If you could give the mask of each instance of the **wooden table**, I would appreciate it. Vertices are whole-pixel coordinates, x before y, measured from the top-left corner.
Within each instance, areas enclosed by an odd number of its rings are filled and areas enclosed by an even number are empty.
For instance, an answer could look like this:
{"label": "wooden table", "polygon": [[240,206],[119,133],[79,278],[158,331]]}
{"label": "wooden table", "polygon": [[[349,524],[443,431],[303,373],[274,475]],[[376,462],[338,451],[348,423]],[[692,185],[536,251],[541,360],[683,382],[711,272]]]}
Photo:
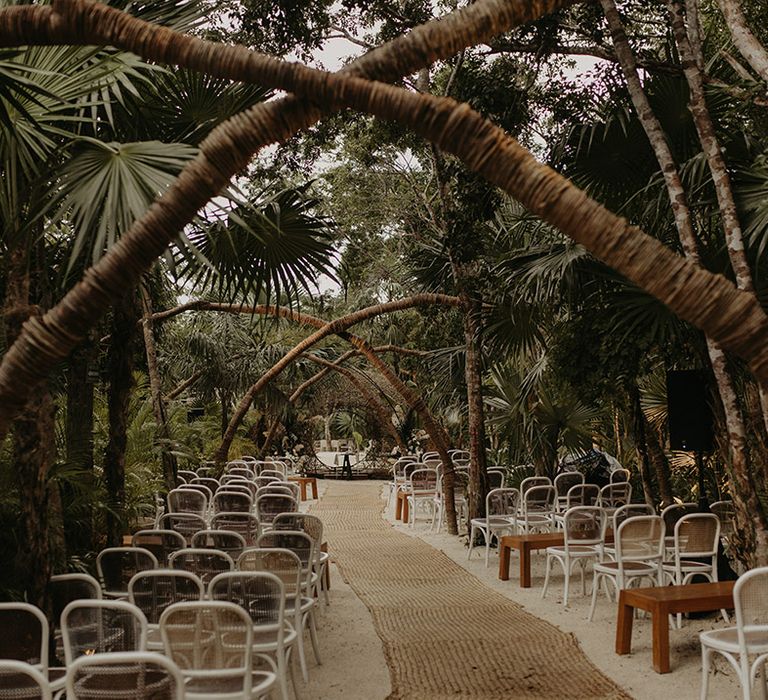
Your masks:
{"label": "wooden table", "polygon": [[306,502],[307,498],[307,485],[311,486],[312,494],[312,499],[318,499],[317,482],[316,477],[302,476],[297,475],[293,476],[289,476],[288,481],[299,483],[300,488],[301,500]]}
{"label": "wooden table", "polygon": [[[509,580],[510,557],[512,549],[517,549],[520,553],[520,588],[531,588],[531,551],[545,549],[549,547],[563,547],[565,542],[563,530],[552,533],[543,533],[523,535],[508,535],[500,537],[499,546],[499,568],[498,579],[503,580]],[[613,542],[613,532],[609,529],[606,533],[605,542],[609,543]]]}
{"label": "wooden table", "polygon": [[520,553],[520,586],[524,588],[531,588],[531,551],[543,549],[552,546],[564,546],[564,532],[560,532],[519,535],[510,535],[502,536],[499,543],[499,580],[509,580],[510,557],[511,549],[517,549]]}
{"label": "wooden table", "polygon": [[653,668],[658,673],[666,673],[670,672],[669,649],[669,615],[674,613],[711,611],[733,608],[733,596],[734,581],[692,584],[686,585],[621,589],[619,597],[615,649],[617,654],[622,655],[630,653],[634,613],[635,608],[650,612],[652,616],[652,648]]}

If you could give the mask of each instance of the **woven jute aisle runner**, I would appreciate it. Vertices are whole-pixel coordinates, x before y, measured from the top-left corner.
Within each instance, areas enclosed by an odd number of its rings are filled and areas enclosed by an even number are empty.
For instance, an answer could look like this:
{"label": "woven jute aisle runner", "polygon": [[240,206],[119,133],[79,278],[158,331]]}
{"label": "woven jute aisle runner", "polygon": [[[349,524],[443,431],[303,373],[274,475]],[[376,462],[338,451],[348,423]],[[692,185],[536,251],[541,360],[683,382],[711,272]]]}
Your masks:
{"label": "woven jute aisle runner", "polygon": [[495,592],[439,551],[420,540],[396,531],[382,517],[381,482],[329,482],[324,497],[311,508],[324,522],[324,536],[342,575],[370,610],[377,632],[382,640],[392,682],[391,699],[436,700],[444,698],[490,699],[537,698],[547,699],[630,698],[588,661],[573,637],[522,610],[518,605]]}

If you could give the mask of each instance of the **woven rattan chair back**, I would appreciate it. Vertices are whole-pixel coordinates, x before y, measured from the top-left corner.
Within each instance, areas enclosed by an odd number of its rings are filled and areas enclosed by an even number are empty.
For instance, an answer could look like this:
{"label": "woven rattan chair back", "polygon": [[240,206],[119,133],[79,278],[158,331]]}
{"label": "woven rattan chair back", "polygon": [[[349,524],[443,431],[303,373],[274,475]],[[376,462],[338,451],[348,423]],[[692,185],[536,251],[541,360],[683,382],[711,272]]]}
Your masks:
{"label": "woven rattan chair back", "polygon": [[594,484],[579,483],[571,487],[568,491],[566,497],[566,510],[579,506],[595,506],[598,504],[600,495],[600,487]]}
{"label": "woven rattan chair back", "polygon": [[242,690],[242,698],[251,698],[250,691],[252,671],[251,665],[253,638],[253,625],[249,614],[236,604],[225,601],[177,603],[165,611],[160,619],[160,629],[166,654],[179,668],[193,691],[206,690],[213,699],[221,695],[232,697],[234,687]]}
{"label": "woven rattan chair back", "polygon": [[213,549],[186,548],[171,555],[169,562],[171,568],[178,569],[192,573],[200,579],[205,587],[217,575],[234,569],[234,561],[227,553]]}
{"label": "woven rattan chair back", "polygon": [[169,556],[173,552],[186,547],[187,543],[185,539],[181,534],[174,530],[160,530],[148,529],[137,531],[132,537],[131,546],[135,547],[139,547],[151,552],[156,557],[159,566],[167,566]]}
{"label": "woven rattan chair back", "polygon": [[171,660],[160,654],[143,651],[139,652],[113,653],[78,658],[68,671],[66,696],[68,700],[185,700],[184,680],[179,670]]}
{"label": "woven rattan chair back", "polygon": [[632,488],[629,482],[608,483],[600,490],[600,504],[602,508],[613,509],[618,508],[631,502]]}
{"label": "woven rattan chair back", "polygon": [[676,503],[666,507],[660,512],[663,519],[668,533],[672,536],[676,524],[680,519],[686,515],[695,513],[699,511],[698,504],[690,502],[684,503]]}
{"label": "woven rattan chair back", "polygon": [[564,523],[563,527],[565,535],[564,539],[566,552],[573,546],[589,546],[600,545],[602,541],[604,511],[598,506],[576,506],[566,511],[564,515]]}
{"label": "woven rattan chair back", "polygon": [[543,515],[551,514],[554,508],[556,497],[554,486],[548,485],[536,485],[526,489],[523,493],[522,498],[522,510],[524,516],[531,514]]}
{"label": "woven rattan chair back", "polygon": [[629,470],[621,468],[619,468],[612,471],[609,478],[610,483],[622,483],[629,482],[631,476]]}
{"label": "woven rattan chair back", "polygon": [[253,548],[244,550],[237,562],[237,569],[241,571],[264,571],[274,574],[282,581],[286,597],[290,599],[301,595],[301,584],[304,573],[301,561],[296,553],[288,549],[272,548]]}
{"label": "woven rattan chair back", "polygon": [[47,679],[39,669],[29,664],[20,661],[5,659],[0,659],[0,700],[51,700],[52,696],[51,689]]}
{"label": "woven rattan chair back", "polygon": [[486,512],[488,517],[502,517],[515,518],[518,510],[519,502],[519,493],[518,489],[501,487],[491,490],[486,497]]}
{"label": "woven rattan chair back", "polygon": [[158,529],[168,529],[176,531],[184,538],[187,543],[190,543],[193,535],[197,532],[207,528],[206,518],[200,515],[189,513],[167,513],[160,518]]}
{"label": "woven rattan chair back", "polygon": [[693,513],[682,517],[677,522],[674,529],[675,552],[682,558],[712,557],[716,555],[719,543],[720,531],[720,522],[716,515],[709,513]]}
{"label": "woven rattan chair back", "polygon": [[168,497],[169,513],[190,513],[204,517],[208,507],[208,501],[205,494],[192,488],[180,487],[169,492]]}
{"label": "woven rattan chair back", "polygon": [[257,543],[258,548],[276,548],[289,550],[296,554],[301,563],[304,574],[308,576],[311,572],[312,567],[314,560],[314,541],[307,533],[297,530],[271,530],[259,536]]}
{"label": "woven rattan chair back", "polygon": [[487,479],[488,489],[491,490],[504,487],[506,478],[506,473],[503,469],[489,468],[487,472]]}
{"label": "woven rattan chair back", "polygon": [[148,622],[144,614],[135,606],[125,601],[107,600],[76,600],[67,605],[62,614],[61,623],[65,660],[68,667],[78,657],[113,652],[146,650]]}
{"label": "woven rattan chair back", "polygon": [[282,480],[276,476],[263,476],[259,475],[253,480],[257,487],[258,488],[269,485],[274,483],[278,483]]}
{"label": "woven rattan chair back", "polygon": [[246,572],[235,571],[220,574],[211,581],[208,591],[209,600],[222,600],[235,603],[248,613],[254,625],[269,630],[275,630],[279,632],[284,629],[285,595],[283,585],[278,577],[267,572]]}
{"label": "woven rattan chair back", "polygon": [[202,580],[195,574],[185,570],[160,569],[152,571],[142,572],[133,577],[129,583],[129,601],[143,612],[150,625],[157,625],[164,610],[175,603],[190,601],[202,600],[204,595],[204,586]]}
{"label": "woven rattan chair back", "polygon": [[407,490],[410,492],[437,492],[438,473],[436,468],[418,468],[411,472],[407,479]]}
{"label": "woven rattan chair back", "polygon": [[214,515],[211,521],[211,529],[216,530],[225,530],[238,533],[244,539],[247,546],[254,546],[260,530],[260,524],[258,519],[253,513],[223,512]]}
{"label": "woven rattan chair back", "polygon": [[115,547],[102,550],[97,556],[96,565],[99,578],[104,595],[114,597],[127,597],[128,584],[132,577],[141,571],[158,568],[158,562],[155,556],[148,550],[138,547]]}
{"label": "woven rattan chair back", "polygon": [[626,518],[618,528],[616,539],[617,560],[620,564],[627,560],[638,561],[662,561],[664,553],[664,541],[665,527],[663,519],[659,516],[653,515],[643,515]]}
{"label": "woven rattan chair back", "polygon": [[234,512],[251,513],[253,506],[253,501],[251,496],[247,489],[244,492],[226,489],[228,487],[222,487],[214,496],[213,507],[214,513],[227,512]]}
{"label": "woven rattan chair back", "polygon": [[192,539],[192,547],[199,549],[214,549],[226,552],[236,561],[242,551],[246,546],[246,542],[242,535],[237,532],[226,530],[215,530],[214,529],[201,531],[195,534]]}
{"label": "woven rattan chair back", "polygon": [[198,491],[203,494],[206,498],[207,503],[210,504],[212,501],[214,491],[206,484],[198,483],[188,483],[183,485],[183,490],[194,490]]}
{"label": "woven rattan chair back", "polygon": [[212,498],[212,494],[216,492],[220,485],[219,480],[212,477],[200,476],[195,479],[191,481],[188,485],[193,485],[197,484],[206,486],[209,490],[211,494],[211,500]]}
{"label": "woven rattan chair back", "polygon": [[296,500],[293,496],[286,494],[272,494],[269,493],[257,496],[256,509],[259,520],[262,525],[271,524],[275,516],[281,513],[292,512],[298,511],[298,504]]}

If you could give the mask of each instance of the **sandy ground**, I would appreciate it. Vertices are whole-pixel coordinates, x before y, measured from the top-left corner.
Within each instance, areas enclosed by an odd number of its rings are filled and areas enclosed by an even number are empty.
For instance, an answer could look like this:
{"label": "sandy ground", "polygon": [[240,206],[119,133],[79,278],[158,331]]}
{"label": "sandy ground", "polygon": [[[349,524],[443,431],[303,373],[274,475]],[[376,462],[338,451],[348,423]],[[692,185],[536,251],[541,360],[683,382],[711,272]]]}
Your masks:
{"label": "sandy ground", "polygon": [[[659,700],[665,698],[692,700],[699,697],[701,683],[699,632],[725,625],[722,619],[714,617],[698,620],[683,620],[683,630],[670,630],[670,641],[672,673],[657,675],[651,667],[651,619],[635,619],[632,654],[621,657],[614,652],[616,606],[601,595],[598,601],[594,622],[588,622],[589,597],[582,597],[578,575],[574,579],[568,609],[562,607],[562,575],[559,571],[552,577],[547,599],[541,600],[545,558],[543,554],[533,554],[532,589],[521,589],[518,584],[516,553],[512,557],[510,581],[498,581],[498,558],[492,549],[489,568],[484,567],[483,550],[477,550],[467,562],[466,538],[456,538],[443,533],[430,533],[428,520],[419,519],[413,529],[394,521],[393,509],[391,505],[384,515],[397,529],[419,538],[440,550],[487,585],[519,604],[533,614],[576,636],[585,653],[598,668],[639,700]],[[323,665],[316,666],[310,652],[310,682],[299,686],[300,696],[306,699],[345,698],[367,700],[386,698],[390,691],[389,675],[380,642],[367,609],[332,566],[331,607],[320,609],[319,632]],[[722,661],[716,660],[717,672],[711,676],[709,697],[714,700],[728,700],[741,697],[739,686],[732,671]],[[320,497],[334,482],[320,481]],[[382,499],[386,497],[382,484]]]}

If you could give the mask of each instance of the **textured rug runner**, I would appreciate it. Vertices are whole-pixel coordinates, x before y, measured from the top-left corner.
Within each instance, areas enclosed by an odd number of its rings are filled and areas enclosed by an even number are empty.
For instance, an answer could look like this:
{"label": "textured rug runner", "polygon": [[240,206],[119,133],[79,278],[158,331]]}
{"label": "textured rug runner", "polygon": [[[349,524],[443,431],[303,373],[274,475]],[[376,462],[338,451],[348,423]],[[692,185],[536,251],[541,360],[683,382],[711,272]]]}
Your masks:
{"label": "textured rug runner", "polygon": [[324,537],[341,574],[371,612],[376,630],[381,638],[391,676],[392,692],[388,700],[495,699],[538,698],[543,699],[630,698],[625,692],[598,671],[584,655],[573,636],[524,611],[519,605],[490,589],[440,551],[391,527],[382,517],[381,482],[329,481],[326,493],[311,509],[324,521]]}

